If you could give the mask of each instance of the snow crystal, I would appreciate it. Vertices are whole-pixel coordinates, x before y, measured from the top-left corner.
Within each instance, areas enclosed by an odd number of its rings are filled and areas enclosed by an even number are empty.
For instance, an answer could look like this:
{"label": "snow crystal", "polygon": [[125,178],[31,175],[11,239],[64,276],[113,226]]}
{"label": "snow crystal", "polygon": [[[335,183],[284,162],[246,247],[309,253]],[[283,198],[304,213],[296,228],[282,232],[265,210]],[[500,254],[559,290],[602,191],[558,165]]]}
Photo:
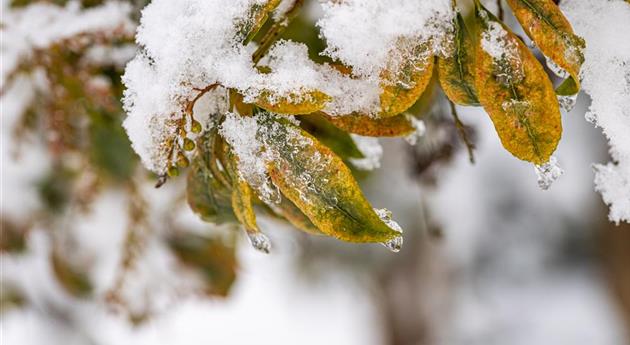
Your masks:
{"label": "snow crystal", "polygon": [[630,222],[630,46],[628,42],[628,32],[630,32],[630,4],[622,0],[592,1],[567,0],[562,2],[561,8],[571,23],[576,33],[585,39],[586,47],[584,54],[585,60],[581,70],[582,88],[593,99],[585,118],[601,128],[608,140],[613,161],[605,165],[595,164],[595,187],[602,195],[603,200],[610,206],[609,218],[616,223],[623,221]]}
{"label": "snow crystal", "polygon": [[564,173],[564,170],[558,165],[556,157],[551,156],[548,162],[541,165],[535,165],[534,169],[536,173],[538,186],[543,190],[548,190],[555,181]]}
{"label": "snow crystal", "polygon": [[351,136],[357,147],[364,157],[362,158],[351,158],[350,161],[358,170],[373,170],[380,167],[383,154],[383,149],[378,140],[378,138],[361,136],[351,133]]}
{"label": "snow crystal", "polygon": [[488,28],[482,33],[481,42],[482,49],[492,57],[496,71],[496,76],[502,83],[507,84],[520,81],[524,76],[522,69],[522,65],[519,54],[517,45],[514,41],[509,39],[508,33],[499,22],[487,21]]}
{"label": "snow crystal", "polygon": [[396,50],[396,43],[402,38],[412,39],[419,44],[429,44],[433,53],[438,54],[444,53],[445,47],[444,42],[451,39],[452,29],[452,21],[454,14],[449,0],[375,0],[369,1],[349,0],[347,1],[330,1],[322,4],[324,15],[317,23],[321,30],[321,34],[327,43],[325,54],[353,68],[353,74],[371,78],[378,77],[380,72],[385,68],[391,58],[390,53]]}
{"label": "snow crystal", "polygon": [[271,247],[271,242],[267,236],[260,232],[247,232],[248,237],[251,244],[255,249],[261,252],[266,254],[270,253]]}

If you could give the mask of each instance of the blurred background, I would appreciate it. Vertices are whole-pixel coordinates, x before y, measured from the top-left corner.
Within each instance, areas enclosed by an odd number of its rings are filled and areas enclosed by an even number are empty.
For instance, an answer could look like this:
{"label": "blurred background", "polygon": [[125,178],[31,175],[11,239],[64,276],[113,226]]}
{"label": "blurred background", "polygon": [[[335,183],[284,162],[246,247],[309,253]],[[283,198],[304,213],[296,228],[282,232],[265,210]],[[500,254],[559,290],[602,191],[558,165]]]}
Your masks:
{"label": "blurred background", "polygon": [[[547,191],[539,190],[533,165],[515,159],[503,149],[485,112],[479,108],[456,108],[465,128],[458,127],[440,90],[431,87],[412,110],[424,120],[428,132],[413,147],[403,140],[379,139],[384,149],[380,168],[370,173],[355,172],[372,206],[389,208],[405,231],[405,245],[396,255],[379,245],[357,245],[301,234],[275,218],[260,218],[260,225],[273,241],[273,251],[267,256],[252,249],[241,232],[229,226],[217,227],[199,220],[185,204],[185,176],[172,180],[160,189],[153,188],[156,178],[141,167],[120,124],[125,115],[119,102],[123,88],[119,79],[125,64],[135,53],[133,35],[144,1],[55,1],[3,0],[1,23],[1,143],[0,340],[7,345],[54,344],[297,344],[554,344],[630,344],[630,225],[607,222],[607,209],[593,188],[592,163],[609,161],[606,145],[600,131],[583,119],[590,100],[581,94],[573,111],[563,114],[564,136],[555,155],[566,173]],[[319,16],[318,1],[307,1],[302,13],[287,30],[284,37],[308,43],[313,60],[324,61],[318,54],[324,47],[313,24]],[[462,136],[462,129],[474,145],[475,164],[471,164]],[[487,7],[497,10],[493,0]]]}

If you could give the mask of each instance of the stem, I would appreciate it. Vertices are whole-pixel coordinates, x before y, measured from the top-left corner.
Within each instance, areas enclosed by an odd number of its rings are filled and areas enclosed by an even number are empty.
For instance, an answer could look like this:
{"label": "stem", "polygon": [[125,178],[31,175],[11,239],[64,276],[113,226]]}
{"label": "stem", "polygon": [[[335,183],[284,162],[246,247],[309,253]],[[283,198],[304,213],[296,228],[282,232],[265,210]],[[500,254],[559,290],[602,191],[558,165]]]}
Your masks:
{"label": "stem", "polygon": [[470,163],[475,165],[474,150],[475,146],[474,145],[468,136],[466,130],[466,126],[462,122],[459,117],[456,110],[454,103],[449,100],[450,110],[451,108],[451,113],[454,119],[455,125],[461,138],[465,145],[467,149]]}
{"label": "stem", "polygon": [[260,45],[257,50],[253,53],[252,57],[254,64],[257,64],[260,60],[267,52],[271,46],[276,40],[283,32],[288,26],[290,22],[296,17],[299,11],[305,0],[296,0],[291,8],[288,10],[283,18],[273,24],[269,30],[265,34],[260,41]]}

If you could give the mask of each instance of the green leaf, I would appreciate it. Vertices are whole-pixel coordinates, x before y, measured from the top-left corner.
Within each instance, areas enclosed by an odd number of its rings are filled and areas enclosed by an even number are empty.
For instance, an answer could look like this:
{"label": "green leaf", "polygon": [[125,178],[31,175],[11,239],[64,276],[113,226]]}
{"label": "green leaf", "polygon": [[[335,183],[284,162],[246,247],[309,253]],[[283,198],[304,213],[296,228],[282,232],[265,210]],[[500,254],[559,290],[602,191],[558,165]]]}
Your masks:
{"label": "green leaf", "polygon": [[309,114],[299,117],[301,127],[315,137],[322,143],[332,150],[337,155],[344,159],[355,158],[362,158],[364,157],[360,150],[357,148],[356,144],[349,134],[331,124],[319,113]]}
{"label": "green leaf", "polygon": [[269,172],[273,182],[289,200],[299,208],[322,233],[348,242],[386,242],[400,237],[400,233],[386,225],[375,212],[361,191],[351,172],[341,159],[328,148],[317,141],[317,139],[289,121],[272,115],[259,114],[260,135],[268,147],[276,155],[276,159],[269,163]]}
{"label": "green leaf", "polygon": [[[479,5],[476,12],[476,19],[478,28],[475,79],[475,84],[479,100],[491,119],[504,147],[516,157],[537,164],[546,163],[556,148],[562,134],[562,126],[558,102],[551,83],[541,65],[520,39],[483,7]],[[495,56],[490,55],[483,47],[485,41],[491,47]]]}
{"label": "green leaf", "polygon": [[199,272],[205,281],[205,293],[214,296],[227,296],[236,278],[237,259],[234,246],[227,245],[220,239],[209,238],[187,233],[183,233],[173,236],[168,239],[169,246],[177,258],[185,265]]}
{"label": "green leaf", "polygon": [[584,60],[583,51],[585,43],[582,38],[574,34],[573,29],[556,4],[551,0],[506,0],[514,14],[526,33],[536,44],[543,53],[571,75],[571,82],[562,84],[556,91],[559,95],[574,95],[580,90],[579,71]]}
{"label": "green leaf", "polygon": [[210,134],[209,138],[205,138],[199,141],[200,151],[192,161],[187,180],[187,200],[191,209],[204,221],[216,224],[222,224],[228,222],[232,222],[236,220],[232,207],[231,192],[230,187],[223,184],[214,175],[210,166],[212,159],[216,159],[212,148],[208,143],[208,140],[215,140]]}
{"label": "green leaf", "polygon": [[447,96],[453,103],[461,105],[479,105],[474,85],[474,59],[475,51],[473,39],[467,29],[461,14],[457,13],[457,17],[454,21],[455,34],[455,38],[452,42],[452,53],[447,57],[439,57],[438,60],[439,81],[443,90]]}

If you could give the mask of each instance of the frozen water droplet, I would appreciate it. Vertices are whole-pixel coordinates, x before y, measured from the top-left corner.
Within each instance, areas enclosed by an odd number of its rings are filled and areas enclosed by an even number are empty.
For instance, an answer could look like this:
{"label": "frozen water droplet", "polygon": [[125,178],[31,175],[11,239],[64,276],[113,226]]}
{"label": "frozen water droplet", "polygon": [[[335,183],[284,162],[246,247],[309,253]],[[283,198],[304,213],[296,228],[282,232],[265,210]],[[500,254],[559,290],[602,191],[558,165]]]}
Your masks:
{"label": "frozen water droplet", "polygon": [[577,94],[573,95],[566,96],[560,95],[557,96],[559,104],[561,109],[567,112],[569,112],[572,110],[576,103],[577,98]]}
{"label": "frozen water droplet", "polygon": [[403,238],[402,236],[398,236],[386,242],[381,243],[391,251],[394,252],[399,252],[403,244]]}
{"label": "frozen water droplet", "polygon": [[[392,219],[392,215],[391,211],[387,210],[386,208],[380,209],[375,208],[374,210],[381,220],[392,229],[397,232],[402,234],[403,231],[399,224]],[[399,235],[388,241],[381,243],[386,247],[393,252],[399,252],[403,244],[403,236]]]}
{"label": "frozen water droplet", "polygon": [[555,74],[559,77],[564,79],[565,78],[569,77],[569,73],[565,70],[559,66],[552,60],[547,57],[545,57],[547,67]]}
{"label": "frozen water droplet", "polygon": [[551,156],[548,162],[544,164],[540,165],[535,165],[535,171],[538,178],[537,182],[539,187],[543,190],[548,190],[555,180],[556,181],[565,171],[558,165],[557,160],[554,156]]}
{"label": "frozen water droplet", "polygon": [[594,112],[588,111],[585,115],[585,119],[589,122],[595,126],[598,126],[598,123],[596,114]]}
{"label": "frozen water droplet", "polygon": [[248,237],[252,246],[257,250],[264,253],[268,254],[270,251],[271,247],[271,243],[268,237],[264,234],[260,232],[247,232]]}

